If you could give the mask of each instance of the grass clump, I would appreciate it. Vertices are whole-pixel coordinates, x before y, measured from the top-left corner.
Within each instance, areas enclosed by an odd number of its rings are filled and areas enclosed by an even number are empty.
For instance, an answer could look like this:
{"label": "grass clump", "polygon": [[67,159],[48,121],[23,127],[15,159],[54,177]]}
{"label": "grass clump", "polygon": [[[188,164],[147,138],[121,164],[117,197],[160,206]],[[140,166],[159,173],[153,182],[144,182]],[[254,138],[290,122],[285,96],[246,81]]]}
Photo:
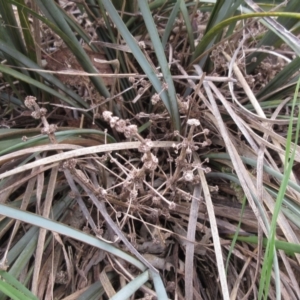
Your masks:
{"label": "grass clump", "polygon": [[283,2],[275,1],[257,4],[252,1],[131,1],[17,1],[0,1],[1,114],[0,173],[0,233],[2,244],[0,284],[0,299],[216,299],[296,299],[300,292],[299,281],[299,168],[300,159],[298,146],[299,118],[298,96],[299,68],[299,6],[296,1]]}

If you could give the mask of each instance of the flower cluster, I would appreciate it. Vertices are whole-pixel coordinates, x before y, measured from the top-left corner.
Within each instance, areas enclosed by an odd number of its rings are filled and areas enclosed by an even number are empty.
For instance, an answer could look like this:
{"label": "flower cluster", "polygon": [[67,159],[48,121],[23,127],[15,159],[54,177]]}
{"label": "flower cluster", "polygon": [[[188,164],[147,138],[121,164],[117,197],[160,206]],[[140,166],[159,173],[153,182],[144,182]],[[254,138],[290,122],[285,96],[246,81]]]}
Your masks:
{"label": "flower cluster", "polygon": [[41,130],[41,134],[46,134],[52,137],[52,138],[54,142],[55,138],[54,133],[55,133],[57,129],[57,125],[53,124],[49,124],[46,118],[47,110],[46,108],[40,108],[40,107],[36,101],[36,97],[32,96],[27,96],[25,99],[24,103],[26,107],[32,110],[31,116],[35,119],[41,119],[42,122],[44,126]]}
{"label": "flower cluster", "polygon": [[106,122],[109,122],[111,128],[115,128],[117,132],[124,133],[125,137],[128,138],[132,138],[136,136],[138,132],[137,127],[136,125],[127,125],[127,122],[124,120],[116,116],[113,116],[112,112],[108,111],[104,111],[102,114],[103,117]]}
{"label": "flower cluster", "polygon": [[157,167],[158,163],[158,158],[150,152],[153,145],[153,142],[149,139],[144,139],[139,135],[137,126],[133,124],[129,124],[124,120],[120,119],[119,117],[113,116],[112,112],[108,111],[104,111],[102,115],[105,121],[110,123],[111,128],[115,128],[118,132],[120,132],[124,134],[126,138],[134,138],[138,139],[141,143],[139,147],[138,148],[139,152],[144,153],[143,157],[141,159],[144,164],[143,167],[148,170],[154,171]]}

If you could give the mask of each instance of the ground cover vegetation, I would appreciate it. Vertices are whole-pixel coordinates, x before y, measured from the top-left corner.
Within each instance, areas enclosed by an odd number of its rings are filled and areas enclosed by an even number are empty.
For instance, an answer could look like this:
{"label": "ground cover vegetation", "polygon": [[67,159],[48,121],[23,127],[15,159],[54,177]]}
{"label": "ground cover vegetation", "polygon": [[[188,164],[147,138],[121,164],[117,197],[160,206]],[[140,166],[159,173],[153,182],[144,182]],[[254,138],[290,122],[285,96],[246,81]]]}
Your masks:
{"label": "ground cover vegetation", "polygon": [[298,1],[206,0],[139,0],[135,1],[95,0],[72,1],[62,0],[0,0],[0,234],[1,242],[0,299],[299,299],[300,257],[300,153],[298,144],[299,124],[299,86],[300,48],[299,31],[300,7]]}

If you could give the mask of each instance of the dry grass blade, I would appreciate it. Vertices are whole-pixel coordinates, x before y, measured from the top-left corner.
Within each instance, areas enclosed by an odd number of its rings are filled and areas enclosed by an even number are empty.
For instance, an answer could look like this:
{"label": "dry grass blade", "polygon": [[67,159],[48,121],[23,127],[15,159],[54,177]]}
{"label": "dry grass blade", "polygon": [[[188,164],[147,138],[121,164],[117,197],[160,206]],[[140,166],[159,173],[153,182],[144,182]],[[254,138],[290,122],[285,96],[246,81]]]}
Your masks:
{"label": "dry grass blade", "polygon": [[[141,142],[125,142],[123,143],[119,143],[102,145],[83,148],[50,156],[50,157],[43,158],[35,162],[29,163],[24,166],[19,167],[13,170],[0,174],[0,179],[2,179],[24,171],[29,170],[35,167],[51,163],[58,162],[76,157],[93,154],[114,151],[129,149],[137,149],[141,144]],[[176,142],[166,141],[153,141],[153,148],[163,148],[165,147],[170,148],[177,144]]]}
{"label": "dry grass blade", "polygon": [[[207,210],[209,217],[211,229],[215,252],[216,262],[217,260],[218,273],[220,280],[222,289],[223,299],[230,299],[226,277],[222,251],[221,246],[216,220],[214,212],[214,209],[209,189],[204,172],[200,169],[198,169],[199,174],[203,191],[205,201],[207,208]],[[196,163],[201,164],[201,162],[197,155],[194,155],[194,159]]]}
{"label": "dry grass blade", "polygon": [[[268,220],[265,219],[266,213],[261,205],[255,201],[251,192],[249,191],[255,191],[255,187],[252,182],[251,178],[249,176],[248,172],[245,167],[239,156],[239,155],[231,141],[230,135],[228,133],[225,125],[221,117],[220,113],[213,95],[208,84],[204,83],[204,87],[209,99],[212,106],[212,112],[216,118],[217,124],[221,133],[232,161],[233,166],[234,166],[244,191],[261,227],[265,233],[265,234],[269,234],[266,226],[268,225],[264,223]],[[227,101],[224,99],[223,103],[225,107]],[[218,97],[221,101],[223,98]]]}
{"label": "dry grass blade", "polygon": [[80,295],[84,293],[86,291],[92,286],[90,285],[87,286],[81,289],[66,297],[61,300],[75,300],[79,299]]}
{"label": "dry grass blade", "polygon": [[52,145],[48,145],[38,146],[17,151],[10,153],[6,155],[1,156],[0,161],[1,164],[5,163],[7,161],[13,160],[14,158],[21,157],[21,156],[37,152],[40,152],[52,150],[69,150],[82,148],[81,146],[65,144],[56,144]]}
{"label": "dry grass blade", "polygon": [[[266,118],[265,114],[261,108],[257,100],[241,72],[235,62],[233,62],[233,68],[235,73],[245,92],[248,96],[256,111],[261,117]],[[283,214],[280,214],[280,217],[278,218],[278,222],[280,226],[285,234],[287,240],[293,243],[299,243],[298,238],[297,238]],[[266,193],[263,189],[262,185],[257,189],[258,199],[262,199],[267,205],[270,211],[273,212],[274,208],[274,202],[271,196]],[[272,139],[277,153],[281,153],[280,152],[279,148],[281,148],[280,144],[276,139]],[[231,58],[227,54],[223,52],[223,54],[227,60],[231,62]],[[221,99],[225,107],[225,100],[220,94],[218,99]],[[260,126],[260,128],[265,128],[267,125],[263,122]],[[298,193],[293,190],[292,193],[299,199]],[[262,184],[262,180],[260,180],[260,177],[257,177],[257,183],[260,182]],[[283,155],[280,156],[283,163],[285,159]],[[297,253],[296,255],[299,262],[299,256]],[[295,182],[296,180],[293,175],[292,178]],[[233,98],[236,102],[236,96],[235,98],[233,94]],[[262,171],[262,167],[257,166]],[[216,89],[213,90],[217,93]],[[262,179],[262,173],[261,176]]]}
{"label": "dry grass blade", "polygon": [[[270,130],[268,126],[262,128],[261,123],[252,120],[251,123],[251,127],[253,128],[248,127],[249,134],[253,137],[257,144],[263,144],[269,148],[276,151],[277,152],[282,155],[285,155],[285,150],[280,147],[280,148],[277,147],[272,143],[266,140],[255,132],[254,133],[253,129],[260,131],[262,131],[270,136],[280,142],[281,145],[285,145],[286,141],[286,139],[273,131],[274,130]],[[298,162],[300,162],[300,152],[295,154],[295,159]],[[246,124],[244,120],[240,119],[240,122],[246,126],[248,125]],[[300,150],[300,147],[296,145],[295,148]],[[274,164],[273,166],[275,170],[277,168]],[[294,146],[294,144],[291,145]]]}
{"label": "dry grass blade", "polygon": [[[32,287],[32,292],[37,295],[38,287],[38,286],[40,279],[39,275],[41,266],[42,258],[44,252],[44,248],[46,236],[47,231],[44,229],[40,229],[40,231],[37,245],[37,249],[35,257],[35,263],[33,276]],[[57,180],[58,166],[57,166],[52,169],[50,178],[47,191],[45,202],[43,210],[43,217],[48,218],[50,217],[50,212],[52,205],[52,201],[55,189],[56,183],[57,185]]]}
{"label": "dry grass blade", "polygon": [[194,192],[192,197],[192,201],[190,209],[188,228],[187,235],[187,240],[189,241],[186,246],[185,272],[185,291],[186,299],[193,299],[193,294],[194,294],[193,290],[194,258],[194,252],[195,232],[197,223],[199,206],[202,201],[201,194],[202,189],[200,185],[196,185],[194,188]]}
{"label": "dry grass blade", "polygon": [[[35,181],[36,183],[36,178],[33,178],[28,181],[28,182],[22,203],[20,208],[23,210],[26,210],[29,203],[30,198],[32,195],[34,189]],[[20,221],[16,221],[8,243],[6,248],[5,252],[1,261],[1,265],[5,265],[5,264],[7,257],[8,252],[18,230],[20,225]],[[9,225],[11,224],[8,224],[7,229],[2,229],[1,235],[4,235],[6,231],[7,230],[8,230],[10,226]],[[7,192],[10,193],[11,193],[12,187],[9,187]],[[34,173],[34,170],[32,170],[32,173]]]}
{"label": "dry grass blade", "polygon": [[[65,261],[67,270],[67,277],[66,282],[69,283],[72,279],[73,270],[73,266],[70,256],[69,258],[69,253],[68,253],[64,244],[61,238],[57,233],[53,232],[53,235],[55,239],[60,245],[63,251]],[[52,285],[51,290],[53,290],[53,286]],[[50,284],[53,285],[53,283]]]}
{"label": "dry grass blade", "polygon": [[[271,29],[276,32],[276,34],[282,38],[287,44],[291,46],[293,50],[297,53],[298,57],[300,55],[300,51],[299,48],[300,42],[299,38],[289,31],[283,26],[275,20],[274,19],[269,17],[265,17],[264,20],[267,24],[269,24]],[[245,1],[254,11],[259,12],[263,12],[263,10],[255,3],[251,0],[245,0]]]}
{"label": "dry grass blade", "polygon": [[88,184],[85,179],[80,176],[76,171],[72,173],[72,170],[71,173],[73,175],[75,180],[84,189],[100,212],[105,220],[116,234],[118,238],[120,238],[127,247],[131,253],[138,257],[149,269],[155,273],[159,272],[142,256],[141,255],[132,245],[127,239],[123,233],[120,229],[111,218],[107,211],[107,210],[103,201],[99,201],[97,197],[93,191],[97,191],[97,189],[90,186],[88,186]]}
{"label": "dry grass blade", "polygon": [[88,222],[91,227],[96,234],[97,232],[97,227],[88,210],[83,200],[77,187],[69,170],[64,170],[64,173],[68,183],[79,206],[85,218]]}
{"label": "dry grass blade", "polygon": [[[239,82],[242,86],[245,92],[255,109],[257,113],[260,117],[266,118],[266,116],[260,105],[244,77],[235,62],[233,62],[233,68],[234,71],[237,77]],[[281,148],[281,146],[276,139],[273,139],[273,142],[276,148]],[[223,53],[223,54],[229,62],[232,62],[232,60],[230,56],[224,52]],[[291,172],[291,180],[295,181],[296,182],[295,176]],[[284,163],[285,159],[286,158],[282,155],[280,155],[282,163]],[[296,195],[298,199],[300,199],[300,195],[293,191]],[[261,124],[262,128],[264,128],[266,124],[262,123],[264,124]],[[233,95],[233,99],[237,102],[235,97]],[[230,84],[229,82],[229,86],[233,86]]]}
{"label": "dry grass blade", "polygon": [[[300,125],[298,109],[299,93],[290,94],[299,76],[299,40],[296,34],[300,8],[295,0],[291,0],[285,5],[268,4],[268,12],[263,12],[266,3],[256,4],[251,0],[217,1],[213,4],[200,1],[108,1],[48,1],[36,0],[29,6],[20,1],[0,1],[0,52],[2,76],[0,80],[0,200],[1,204],[0,229],[3,256],[0,265],[18,284],[17,291],[3,276],[0,283],[8,286],[7,295],[0,290],[0,299],[19,298],[19,290],[43,300],[60,299],[189,299],[297,299],[299,294],[300,232],[300,147],[297,143]],[[294,174],[290,181],[287,175],[292,169]]]}
{"label": "dry grass blade", "polygon": [[107,275],[105,267],[104,270],[100,273],[99,278],[100,281],[106,293],[109,298],[112,298],[116,293],[112,285],[110,280]]}
{"label": "dry grass blade", "polygon": [[[239,286],[241,283],[244,277],[245,271],[246,273],[247,268],[249,268],[249,265],[252,259],[250,256],[245,262],[243,268],[238,276],[236,281],[235,282],[230,295],[230,299],[237,299],[238,292]],[[252,284],[252,289],[254,286],[254,281]],[[243,299],[244,299],[248,296],[246,294]],[[251,291],[251,289],[250,289],[248,293],[252,292]]]}

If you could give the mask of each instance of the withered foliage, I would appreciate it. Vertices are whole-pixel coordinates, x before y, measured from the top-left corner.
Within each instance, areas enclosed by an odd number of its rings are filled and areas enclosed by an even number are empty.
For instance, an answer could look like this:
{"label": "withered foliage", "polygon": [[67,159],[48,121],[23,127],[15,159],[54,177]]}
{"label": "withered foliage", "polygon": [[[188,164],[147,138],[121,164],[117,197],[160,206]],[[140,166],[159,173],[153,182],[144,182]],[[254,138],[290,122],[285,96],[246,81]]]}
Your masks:
{"label": "withered foliage", "polygon": [[[238,24],[229,40],[223,31],[224,40],[210,49],[205,66],[201,69],[190,64],[191,50],[182,18],[177,19],[165,49],[175,85],[178,109],[180,114],[181,131],[174,130],[169,113],[161,98],[161,94],[169,89],[160,72],[150,36],[137,26],[134,37],[162,83],[162,91],[156,94],[151,84],[120,35],[116,44],[99,41],[96,31],[107,30],[103,17],[95,24],[79,13],[76,2],[60,1],[61,7],[67,11],[89,35],[91,45],[96,45],[97,54],[82,40],[82,45],[112,95],[109,99],[100,96],[74,55],[50,29],[41,24],[42,45],[42,58],[46,70],[54,74],[88,103],[89,109],[71,107],[56,98],[40,99],[20,91],[24,99],[24,107],[10,110],[4,104],[1,108],[1,127],[23,129],[23,140],[28,142],[39,134],[49,137],[44,147],[33,148],[29,145],[0,159],[0,175],[17,168],[10,176],[3,175],[0,194],[1,203],[13,205],[54,220],[54,207],[63,200],[67,203],[57,220],[73,228],[89,234],[137,258],[149,269],[160,274],[170,299],[222,299],[227,290],[233,299],[254,299],[257,294],[262,264],[263,249],[255,244],[238,241],[230,251],[232,238],[236,231],[243,237],[266,235],[264,215],[270,220],[274,204],[274,193],[279,190],[280,181],[277,177],[240,158],[245,157],[265,164],[280,172],[284,167],[282,157],[288,122],[284,120],[269,122],[269,118],[277,119],[278,114],[289,115],[289,106],[282,106],[279,112],[274,106],[264,111],[264,115],[249,106],[248,98],[258,94],[296,55],[285,45],[278,49],[263,46],[258,51],[266,51],[268,55],[253,71],[247,72],[247,58],[258,50],[256,38],[268,29],[253,19]],[[41,229],[36,238],[36,250],[17,277],[41,299],[77,299],[95,283],[101,283],[105,292],[102,299],[108,299],[134,278],[141,274],[141,270],[117,256],[69,237]],[[1,235],[2,268],[9,269],[16,259],[6,255],[32,227],[23,223],[1,218]],[[299,278],[299,256],[290,257],[282,251],[278,255],[283,295],[296,300],[299,288],[296,278]],[[299,237],[299,228],[281,214],[276,234],[278,239],[295,243]],[[191,11],[195,43],[200,43],[210,14]],[[157,299],[153,284],[151,279],[135,293],[134,299]],[[155,11],[154,17],[161,37],[166,26],[164,11]],[[286,195],[292,202],[299,204],[299,192],[289,187]],[[62,138],[61,131],[87,129],[77,134]],[[114,47],[119,51],[115,60],[107,56],[108,50]],[[275,286],[273,277],[269,294],[270,299],[275,299]],[[12,90],[2,77],[1,85],[13,94]],[[19,165],[34,163],[40,163],[24,170]],[[126,72],[115,61],[125,60]],[[219,271],[226,266],[226,280]],[[100,137],[89,129],[104,132]],[[296,164],[293,178],[298,181]],[[294,159],[300,163],[299,152]],[[249,201],[243,208],[245,197]]]}

